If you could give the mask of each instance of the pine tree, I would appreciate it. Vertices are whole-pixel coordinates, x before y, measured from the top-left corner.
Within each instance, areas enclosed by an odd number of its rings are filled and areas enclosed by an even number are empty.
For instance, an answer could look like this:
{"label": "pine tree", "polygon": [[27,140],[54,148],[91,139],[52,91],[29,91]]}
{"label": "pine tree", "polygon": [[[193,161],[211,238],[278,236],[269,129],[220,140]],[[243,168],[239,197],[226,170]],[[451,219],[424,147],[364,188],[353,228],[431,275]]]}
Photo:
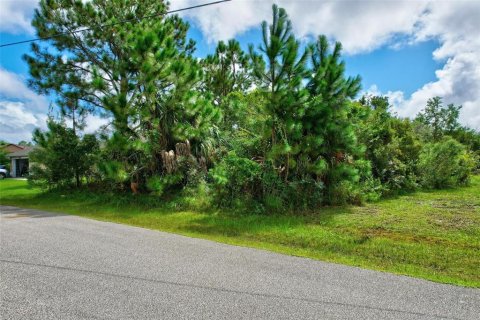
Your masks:
{"label": "pine tree", "polygon": [[303,88],[302,81],[305,76],[307,55],[307,51],[301,53],[299,43],[292,33],[292,25],[285,10],[273,4],[273,22],[269,26],[265,20],[262,24],[263,42],[259,48],[261,55],[255,52],[253,46],[250,46],[250,54],[252,61],[254,75],[256,76],[259,86],[266,96],[268,101],[266,109],[269,119],[270,132],[266,133],[270,136],[270,150],[265,150],[265,156],[271,159],[272,163],[288,181],[290,167],[295,165],[291,156],[296,150],[294,141],[300,135],[300,119],[303,115],[306,98],[306,92]]}
{"label": "pine tree", "polygon": [[[32,54],[25,56],[31,75],[30,84],[37,92],[58,95],[60,107],[73,105],[77,108],[103,113],[111,118],[114,132],[107,146],[114,161],[121,163],[124,170],[132,180],[163,170],[160,159],[160,151],[173,149],[176,143],[188,139],[197,146],[211,123],[217,121],[220,115],[207,97],[200,96],[197,92],[202,76],[201,66],[191,57],[195,42],[186,40],[188,25],[177,16],[165,15],[168,9],[167,2],[155,0],[130,0],[112,1],[94,0],[86,2],[71,0],[41,0],[32,23],[40,37],[56,36],[48,40],[49,46],[32,44]],[[74,33],[82,28],[88,30]],[[154,17],[141,19],[146,16]]]}
{"label": "pine tree", "polygon": [[227,43],[220,41],[213,55],[208,55],[202,62],[205,74],[204,81],[204,90],[213,94],[215,102],[220,105],[223,99],[231,93],[236,91],[243,92],[247,91],[251,86],[252,82],[251,77],[250,66],[248,57],[241,48],[237,40],[232,39]]}
{"label": "pine tree", "polygon": [[302,147],[302,156],[307,158],[309,164],[309,171],[322,180],[325,185],[327,203],[333,203],[344,200],[340,195],[344,192],[345,185],[358,182],[358,175],[353,162],[354,158],[359,155],[361,150],[358,145],[353,127],[349,118],[350,102],[360,90],[360,77],[345,77],[345,64],[340,60],[341,44],[337,42],[330,53],[328,41],[325,36],[319,36],[317,42],[310,46],[312,67],[311,74],[307,87],[310,94],[310,99],[304,116],[302,120],[304,139]]}

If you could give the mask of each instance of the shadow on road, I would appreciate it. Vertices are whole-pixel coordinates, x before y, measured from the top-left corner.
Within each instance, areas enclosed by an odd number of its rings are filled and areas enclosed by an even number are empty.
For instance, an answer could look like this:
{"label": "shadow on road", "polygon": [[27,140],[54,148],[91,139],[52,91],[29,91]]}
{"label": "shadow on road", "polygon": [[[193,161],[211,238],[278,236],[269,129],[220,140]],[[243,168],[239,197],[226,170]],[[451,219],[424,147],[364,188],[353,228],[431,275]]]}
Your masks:
{"label": "shadow on road", "polygon": [[32,209],[28,209],[9,206],[0,206],[0,213],[1,219],[7,219],[30,218],[40,218],[57,217],[65,214],[57,214],[49,212],[41,211]]}

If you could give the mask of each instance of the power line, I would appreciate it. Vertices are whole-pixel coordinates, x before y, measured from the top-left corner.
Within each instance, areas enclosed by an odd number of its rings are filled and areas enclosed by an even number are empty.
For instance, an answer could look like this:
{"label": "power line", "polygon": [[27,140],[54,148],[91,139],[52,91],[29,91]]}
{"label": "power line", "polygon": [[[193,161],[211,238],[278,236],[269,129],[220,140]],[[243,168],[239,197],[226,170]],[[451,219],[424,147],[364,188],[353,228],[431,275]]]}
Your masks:
{"label": "power line", "polygon": [[197,5],[179,9],[169,11],[162,13],[145,16],[139,18],[135,18],[119,21],[114,23],[101,25],[93,27],[86,28],[74,31],[72,31],[56,34],[51,36],[32,39],[15,42],[3,44],[0,45],[0,48],[10,46],[27,43],[43,40],[47,40],[64,35],[69,34],[73,34],[90,30],[94,28],[100,28],[112,26],[123,23],[140,20],[147,19],[160,16],[179,12],[199,8],[214,5],[226,2],[233,1],[231,0],[221,0],[218,1]]}

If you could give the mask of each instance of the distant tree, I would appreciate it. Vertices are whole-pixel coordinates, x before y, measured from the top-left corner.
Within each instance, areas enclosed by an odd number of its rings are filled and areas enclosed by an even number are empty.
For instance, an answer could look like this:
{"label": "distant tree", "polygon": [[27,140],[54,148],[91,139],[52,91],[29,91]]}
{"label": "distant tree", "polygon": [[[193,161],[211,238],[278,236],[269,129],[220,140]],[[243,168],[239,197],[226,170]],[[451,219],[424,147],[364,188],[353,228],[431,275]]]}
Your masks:
{"label": "distant tree", "polygon": [[476,152],[480,154],[480,133],[476,130],[469,128],[465,127],[462,127],[458,128],[454,131],[450,133],[451,136],[461,143],[468,147],[470,151]]}
{"label": "distant tree", "polygon": [[3,150],[0,149],[0,163],[1,165],[5,165],[8,171],[10,168],[10,161],[8,157],[7,158],[7,153]]}
{"label": "distant tree", "polygon": [[464,127],[460,127],[450,134],[453,138],[464,145],[472,154],[476,163],[475,168],[477,172],[480,172],[480,133],[476,130],[470,128]]}
{"label": "distant tree", "polygon": [[428,144],[423,148],[419,158],[419,167],[421,182],[425,188],[441,188],[452,187],[465,184],[469,182],[469,178],[475,165],[474,159],[467,151],[465,146],[450,137],[445,137],[440,141]]}
{"label": "distant tree", "polygon": [[0,164],[5,165],[7,168],[8,171],[10,168],[10,162],[8,158],[7,157],[7,152],[6,152],[2,149],[1,149],[2,147],[7,145],[8,144],[6,141],[2,140],[0,140]]}
{"label": "distant tree", "polygon": [[433,138],[435,141],[439,141],[444,134],[450,134],[460,127],[458,120],[460,111],[463,106],[455,106],[452,104],[450,104],[445,107],[442,103],[442,98],[437,96],[428,100],[425,109],[417,115],[417,119],[419,122],[429,126],[432,128]]}
{"label": "distant tree", "polygon": [[204,89],[214,94],[214,100],[217,104],[221,104],[223,98],[236,91],[244,92],[251,87],[252,82],[248,55],[242,50],[237,40],[229,40],[227,43],[220,41],[213,55],[209,55],[201,62],[205,72],[204,79]]}
{"label": "distant tree", "polygon": [[33,146],[32,142],[28,142],[23,140],[19,142],[18,145],[21,146]]}

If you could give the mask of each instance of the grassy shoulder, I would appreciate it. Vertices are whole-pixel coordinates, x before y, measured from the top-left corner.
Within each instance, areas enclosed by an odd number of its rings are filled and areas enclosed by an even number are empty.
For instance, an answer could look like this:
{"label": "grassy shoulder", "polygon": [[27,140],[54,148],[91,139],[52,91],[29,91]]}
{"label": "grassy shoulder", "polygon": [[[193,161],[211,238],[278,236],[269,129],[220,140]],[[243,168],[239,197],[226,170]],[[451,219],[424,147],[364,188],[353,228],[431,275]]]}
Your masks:
{"label": "grassy shoulder", "polygon": [[241,215],[220,211],[194,212],[175,208],[175,203],[162,205],[148,196],[101,194],[85,191],[70,193],[42,193],[39,189],[30,187],[25,180],[0,180],[0,204],[62,212],[100,220],[109,221],[165,231],[237,245],[259,248],[282,253],[418,277],[434,281],[472,287],[480,287],[480,176],[476,176],[469,187],[441,191],[419,192],[358,207],[321,208],[317,212],[300,216],[286,215]]}

